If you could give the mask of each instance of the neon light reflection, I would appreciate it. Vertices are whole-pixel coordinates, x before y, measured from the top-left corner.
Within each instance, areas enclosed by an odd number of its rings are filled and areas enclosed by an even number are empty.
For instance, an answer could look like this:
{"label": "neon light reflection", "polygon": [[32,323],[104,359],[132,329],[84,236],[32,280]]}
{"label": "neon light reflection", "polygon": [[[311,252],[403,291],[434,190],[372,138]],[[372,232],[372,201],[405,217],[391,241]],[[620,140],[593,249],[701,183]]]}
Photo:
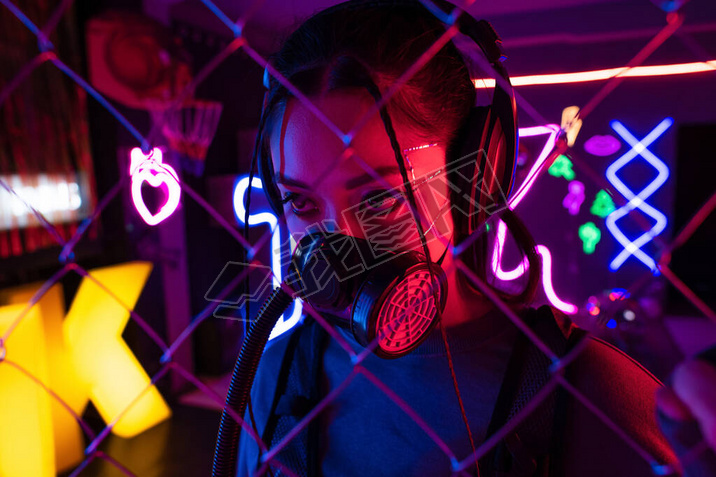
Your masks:
{"label": "neon light reflection", "polygon": [[[273,277],[273,283],[274,287],[280,286],[282,278],[282,272],[281,255],[282,257],[280,228],[278,226],[278,219],[272,212],[262,212],[249,215],[249,226],[253,226],[263,224],[267,224],[272,231],[271,246],[271,266]],[[302,312],[302,300],[296,299],[294,306],[293,312],[287,320],[285,314],[280,317],[268,340],[274,339],[289,330],[299,322]],[[249,176],[244,176],[236,184],[233,197],[234,212],[239,222],[243,224],[246,210],[244,205],[246,193],[249,185]],[[260,178],[253,178],[251,186],[262,191],[262,183]]]}

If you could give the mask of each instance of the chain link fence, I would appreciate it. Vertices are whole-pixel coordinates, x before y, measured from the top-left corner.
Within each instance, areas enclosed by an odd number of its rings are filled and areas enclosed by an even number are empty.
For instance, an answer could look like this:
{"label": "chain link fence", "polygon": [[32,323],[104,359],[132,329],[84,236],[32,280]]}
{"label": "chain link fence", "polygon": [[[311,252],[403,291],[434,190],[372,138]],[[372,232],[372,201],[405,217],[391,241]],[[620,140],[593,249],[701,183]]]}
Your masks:
{"label": "chain link fence", "polygon": [[[221,292],[172,342],[165,341],[151,323],[135,312],[132,305],[137,297],[115,289],[96,274],[90,274],[81,261],[74,258],[74,249],[111,202],[117,200],[121,191],[132,186],[127,175],[93,206],[79,226],[63,232],[17,192],[9,180],[0,177],[0,187],[24,204],[62,249],[53,275],[21,306],[14,309],[15,316],[5,323],[0,340],[0,369],[13,368],[25,381],[47,393],[54,404],[60,405],[69,418],[79,424],[87,442],[82,463],[70,473],[78,476],[95,459],[106,460],[128,476],[133,473],[99,448],[121,418],[132,414],[132,407],[145,405],[156,383],[168,375],[179,375],[221,405],[224,399],[188,370],[173,359],[179,348],[189,342],[198,326],[212,317],[222,298]],[[20,353],[13,353],[13,344],[21,338],[13,336],[23,329],[23,324],[37,319],[32,310],[67,274],[77,274],[93,284],[95,293],[105,294],[111,304],[129,314],[131,320],[161,349],[161,357],[148,385],[138,394],[130,399],[131,404],[119,412],[113,411],[113,418],[101,432],[95,433],[78,412],[76,402],[68,402],[67,390],[54,388],[36,370],[25,365]],[[514,312],[464,264],[457,262],[452,265],[463,272],[553,363],[551,379],[507,425],[477,447],[471,455],[455,455],[428,424],[383,382],[361,365],[366,353],[357,354],[309,305],[303,311],[314,317],[348,353],[355,366],[350,379],[361,373],[419,425],[453,464],[452,475],[469,475],[468,470],[532,412],[559,386],[565,389],[611,429],[653,468],[655,475],[666,475],[675,471],[652,455],[565,377],[561,371],[578,357],[585,346],[579,346],[560,359]],[[21,22],[37,40],[37,54],[25,59],[24,65],[0,91],[0,109],[17,88],[31,79],[37,68],[52,66],[65,75],[112,115],[136,140],[136,145],[147,154],[154,145],[128,120],[84,78],[68,65],[49,39],[60,21],[72,6],[72,0],[61,0],[45,25],[38,25],[10,0],[0,0],[1,5]],[[289,83],[252,46],[251,39],[244,36],[244,27],[261,2],[249,8],[246,14],[235,20],[224,14],[220,8],[209,0],[202,0],[203,5],[220,20],[234,39],[197,74],[185,90],[188,95],[229,57],[240,50],[276,78],[328,127],[342,139],[345,132],[330,122],[312,102]],[[688,244],[689,239],[716,206],[716,195],[712,195],[671,242],[660,244],[661,254],[654,265],[665,279],[707,317],[716,320],[716,313],[670,269],[670,253]],[[609,94],[623,82],[629,71],[642,65],[661,44],[678,31],[683,19],[677,11],[664,14],[667,24],[633,58],[619,74],[614,73],[580,109],[579,118],[584,122]],[[251,257],[272,244],[270,232],[254,243],[248,242],[237,228],[225,220],[203,197],[184,182],[176,180],[184,200],[194,201],[217,221]],[[328,396],[281,442],[269,449],[239,415],[232,417],[258,441],[263,452],[263,465],[257,475],[265,475],[270,465],[283,466],[272,459],[292,438],[324,409],[344,389],[344,384]],[[567,151],[566,132],[553,125],[553,148],[534,172],[533,181],[546,172],[559,155]],[[548,124],[541,114],[518,94],[518,104],[537,124]],[[655,277],[650,270],[626,291],[637,296]],[[384,104],[418,68],[413,68],[405,73],[383,97]],[[350,135],[354,136],[371,115],[376,115],[381,104],[376,104]],[[629,135],[633,147],[645,149],[650,137],[641,140]],[[576,155],[573,160],[577,169],[591,171],[591,167]],[[419,63],[426,61],[438,49],[430,48]],[[704,442],[694,448],[693,457],[707,447]],[[642,219],[643,232],[649,232],[652,224]],[[454,32],[449,28],[440,42],[445,43]],[[160,163],[155,161],[153,166],[171,175]],[[591,172],[595,181],[605,182],[598,174]],[[227,295],[236,283],[230,283],[225,289]],[[632,254],[639,250],[639,245],[632,243]],[[605,189],[612,190],[612,184],[603,183]],[[293,475],[290,469],[282,468],[286,475]],[[430,0],[422,0],[426,6],[431,7]],[[181,94],[174,105],[180,105]],[[245,277],[239,274],[234,282]],[[335,164],[346,158],[338,157]]]}

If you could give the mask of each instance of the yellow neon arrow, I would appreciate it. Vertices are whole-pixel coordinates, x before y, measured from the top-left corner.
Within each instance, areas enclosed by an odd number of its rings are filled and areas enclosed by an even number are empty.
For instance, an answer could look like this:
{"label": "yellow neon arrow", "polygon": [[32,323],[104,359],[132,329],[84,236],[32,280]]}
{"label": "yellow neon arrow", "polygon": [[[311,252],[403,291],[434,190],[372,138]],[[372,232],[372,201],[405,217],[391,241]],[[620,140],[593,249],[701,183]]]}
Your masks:
{"label": "yellow neon arrow", "polygon": [[64,333],[72,351],[76,371],[89,385],[91,398],[105,422],[109,423],[126,411],[113,427],[113,433],[123,437],[132,437],[168,418],[172,413],[154,385],[144,392],[150,383],[150,379],[121,336],[130,314],[125,307],[132,309],[135,305],[152,269],[152,264],[143,262],[134,262],[90,271],[90,275],[118,298],[122,305],[92,280],[84,277],[65,321]]}

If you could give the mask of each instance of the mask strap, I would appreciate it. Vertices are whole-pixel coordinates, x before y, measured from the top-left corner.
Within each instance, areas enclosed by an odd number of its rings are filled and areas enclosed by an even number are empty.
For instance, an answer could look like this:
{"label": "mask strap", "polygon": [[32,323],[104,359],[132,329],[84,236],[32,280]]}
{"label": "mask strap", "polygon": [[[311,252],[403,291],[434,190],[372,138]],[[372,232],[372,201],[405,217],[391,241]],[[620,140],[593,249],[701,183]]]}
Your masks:
{"label": "mask strap", "polygon": [[[429,148],[437,145],[437,143],[431,143],[409,148],[403,150],[403,156],[407,167],[406,168],[411,175],[412,182],[411,186],[415,190],[426,182],[427,182],[443,172],[442,168],[432,175],[426,178],[419,184],[415,176],[414,168],[409,158],[409,153],[418,150]],[[447,199],[445,203],[441,206],[432,222],[424,232],[425,235],[432,230],[436,222],[442,215],[445,210],[449,205],[449,199]],[[451,244],[454,232],[450,237],[445,248],[437,262],[434,262],[440,266],[444,260]],[[428,209],[423,202],[423,208]]]}
{"label": "mask strap", "polygon": [[450,238],[443,252],[437,262],[436,261],[437,265],[441,266],[443,261],[446,256],[448,250],[449,250],[452,239],[454,235],[454,231]]}

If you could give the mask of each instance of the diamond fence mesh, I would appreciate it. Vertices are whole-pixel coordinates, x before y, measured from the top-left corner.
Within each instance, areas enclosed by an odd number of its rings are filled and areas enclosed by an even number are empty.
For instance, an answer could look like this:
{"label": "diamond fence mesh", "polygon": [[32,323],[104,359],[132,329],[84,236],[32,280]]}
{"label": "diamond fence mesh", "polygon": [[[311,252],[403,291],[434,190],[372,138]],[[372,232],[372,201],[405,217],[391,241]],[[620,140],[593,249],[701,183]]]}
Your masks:
{"label": "diamond fence mesh", "polygon": [[[13,316],[6,321],[0,337],[0,368],[17,370],[24,381],[48,394],[53,403],[61,406],[67,417],[79,424],[87,442],[82,463],[71,471],[71,476],[78,475],[95,459],[104,459],[129,476],[133,473],[99,448],[121,418],[132,414],[132,407],[144,406],[156,383],[168,375],[180,375],[221,405],[224,399],[174,359],[178,349],[187,345],[197,327],[211,317],[235,285],[245,279],[246,274],[238,274],[172,342],[165,341],[158,330],[132,309],[136,296],[112,288],[119,283],[106,283],[96,274],[90,274],[80,260],[75,260],[74,249],[85,234],[92,233],[92,225],[112,201],[118,200],[121,190],[131,187],[129,177],[125,176],[99,201],[78,227],[62,231],[16,191],[10,181],[0,177],[0,186],[23,203],[62,248],[54,274],[20,306],[11,309]],[[13,353],[14,335],[22,332],[23,324],[36,320],[33,309],[67,274],[77,274],[95,285],[95,292],[106,295],[109,305],[129,314],[131,319],[161,351],[161,357],[150,381],[141,392],[130,398],[124,409],[111,413],[112,419],[101,432],[95,433],[81,416],[81,409],[65,389],[54,389],[47,381],[46,374],[26,365],[21,353]],[[445,272],[461,270],[528,338],[552,363],[550,381],[501,429],[476,447],[470,455],[455,455],[448,444],[386,383],[382,382],[362,364],[371,349],[358,353],[311,307],[304,303],[304,312],[313,317],[348,354],[354,366],[346,381],[331,392],[282,440],[271,449],[255,434],[250,424],[234,413],[232,417],[256,440],[264,453],[258,475],[265,475],[272,466],[290,476],[294,473],[274,458],[300,431],[335,399],[356,376],[362,375],[378,388],[418,425],[453,464],[451,469],[444,469],[454,475],[470,475],[469,470],[506,435],[518,426],[558,387],[565,389],[611,429],[652,467],[655,475],[666,475],[676,470],[661,462],[624,430],[593,401],[565,378],[563,369],[576,359],[584,349],[586,340],[561,358],[528,327],[503,300],[465,265],[455,260]],[[427,51],[415,65],[404,73],[351,131],[342,131],[307,97],[280,75],[252,45],[251,39],[244,36],[244,26],[259,6],[260,0],[235,21],[209,0],[202,0],[204,6],[224,24],[234,40],[202,69],[175,100],[174,108],[230,56],[240,50],[282,83],[301,103],[342,140],[353,138],[406,81],[456,34],[455,26],[449,27],[441,39]],[[136,140],[136,145],[147,155],[154,145],[146,138],[154,137],[154,130],[144,135],[85,79],[66,63],[49,39],[57,25],[72,6],[72,0],[61,0],[45,25],[38,25],[10,0],[0,0],[4,8],[17,18],[37,40],[37,54],[25,59],[24,64],[0,90],[0,108],[8,107],[8,100],[16,89],[31,79],[36,69],[50,65],[65,75],[112,115]],[[689,239],[716,206],[716,195],[712,195],[670,244],[662,243],[657,266],[662,275],[707,317],[716,320],[716,313],[669,268],[671,252],[688,244]],[[581,108],[578,119],[587,122],[591,112],[623,81],[629,71],[641,65],[665,40],[679,31],[683,19],[678,12],[664,13],[667,21],[663,29],[642,48],[619,74],[614,73]],[[185,201],[193,201],[220,224],[246,252],[247,257],[253,257],[262,249],[275,246],[269,231],[252,244],[198,193],[185,182],[178,182]],[[533,181],[547,170],[561,153],[568,151],[567,131],[551,125],[552,147],[532,177]],[[372,170],[353,152],[336,157],[334,165],[338,167],[344,161],[354,161],[381,182],[380,174]],[[574,164],[609,191],[613,188],[576,155]],[[540,124],[548,124],[541,114],[518,94],[519,107]],[[627,290],[635,296],[654,279],[654,273],[648,271]],[[649,232],[651,223],[641,218],[642,231]],[[642,150],[648,145],[648,137],[640,141],[633,138]],[[694,456],[707,445],[703,442],[695,447]],[[319,177],[313,187],[318,190],[323,179]],[[424,0],[425,5],[435,11],[430,1]],[[459,7],[467,8],[471,2],[466,2]]]}

